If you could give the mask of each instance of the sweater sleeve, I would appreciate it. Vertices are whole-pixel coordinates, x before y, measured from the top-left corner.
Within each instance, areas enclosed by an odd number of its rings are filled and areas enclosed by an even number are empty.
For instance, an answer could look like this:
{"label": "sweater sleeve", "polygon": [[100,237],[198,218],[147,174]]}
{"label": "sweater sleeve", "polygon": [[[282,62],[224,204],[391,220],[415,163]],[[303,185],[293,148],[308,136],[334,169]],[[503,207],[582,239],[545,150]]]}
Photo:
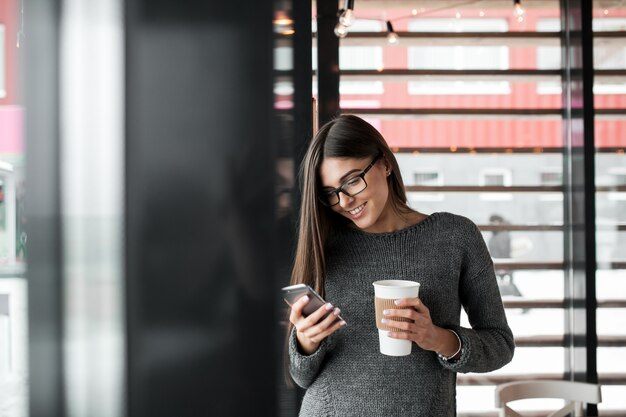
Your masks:
{"label": "sweater sleeve", "polygon": [[465,229],[460,242],[465,243],[463,266],[460,277],[459,290],[462,305],[468,316],[471,328],[466,328],[459,326],[449,326],[450,329],[457,332],[462,342],[462,351],[458,360],[447,362],[440,359],[441,364],[452,371],[464,373],[471,372],[489,372],[500,368],[510,362],[513,356],[515,347],[513,334],[508,324],[496,279],[493,263],[481,234],[477,227],[468,220],[469,225]]}
{"label": "sweater sleeve", "polygon": [[326,355],[332,344],[331,339],[332,335],[323,340],[317,350],[309,356],[299,352],[295,326],[290,333],[288,346],[289,358],[289,370],[292,377],[298,386],[306,389],[312,384],[319,373],[323,364]]}

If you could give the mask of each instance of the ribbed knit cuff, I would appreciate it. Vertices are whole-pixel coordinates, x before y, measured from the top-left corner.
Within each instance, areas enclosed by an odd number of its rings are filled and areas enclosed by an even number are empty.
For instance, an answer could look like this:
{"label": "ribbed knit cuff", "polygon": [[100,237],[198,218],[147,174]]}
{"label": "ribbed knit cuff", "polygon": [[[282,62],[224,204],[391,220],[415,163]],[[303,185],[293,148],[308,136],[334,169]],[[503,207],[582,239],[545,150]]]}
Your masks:
{"label": "ribbed knit cuff", "polygon": [[290,372],[295,382],[303,388],[307,388],[317,375],[327,352],[331,344],[329,337],[323,340],[317,350],[310,355],[306,355],[300,352],[296,335],[296,328],[294,327],[291,332],[289,339]]}

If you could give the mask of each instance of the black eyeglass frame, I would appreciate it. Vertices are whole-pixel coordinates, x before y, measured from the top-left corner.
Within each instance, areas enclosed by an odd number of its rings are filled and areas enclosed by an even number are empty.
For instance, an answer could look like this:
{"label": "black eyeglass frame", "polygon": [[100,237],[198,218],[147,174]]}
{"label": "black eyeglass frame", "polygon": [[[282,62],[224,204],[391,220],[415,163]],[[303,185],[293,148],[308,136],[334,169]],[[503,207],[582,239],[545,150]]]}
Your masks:
{"label": "black eyeglass frame", "polygon": [[[372,161],[361,173],[351,177],[342,183],[338,188],[331,190],[322,192],[324,193],[317,198],[325,207],[332,207],[340,203],[340,198],[339,194],[340,192],[350,197],[354,197],[364,191],[368,185],[365,176],[368,172],[382,156],[384,154],[380,151]],[[365,187],[358,192],[353,194],[349,193],[343,189],[345,185],[349,182],[353,180],[359,176],[365,184]],[[333,204],[329,204],[323,199],[322,195],[329,195],[333,193],[337,195],[337,202]]]}

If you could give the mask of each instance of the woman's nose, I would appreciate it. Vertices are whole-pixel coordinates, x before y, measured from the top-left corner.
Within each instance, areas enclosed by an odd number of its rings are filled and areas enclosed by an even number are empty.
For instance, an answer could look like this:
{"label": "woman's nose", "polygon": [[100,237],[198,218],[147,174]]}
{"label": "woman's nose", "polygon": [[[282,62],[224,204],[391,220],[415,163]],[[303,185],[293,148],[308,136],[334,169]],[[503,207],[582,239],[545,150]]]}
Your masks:
{"label": "woman's nose", "polygon": [[354,199],[354,197],[352,197],[342,192],[340,192],[339,195],[339,200],[340,200],[339,204],[342,208],[346,209],[345,208],[350,206]]}

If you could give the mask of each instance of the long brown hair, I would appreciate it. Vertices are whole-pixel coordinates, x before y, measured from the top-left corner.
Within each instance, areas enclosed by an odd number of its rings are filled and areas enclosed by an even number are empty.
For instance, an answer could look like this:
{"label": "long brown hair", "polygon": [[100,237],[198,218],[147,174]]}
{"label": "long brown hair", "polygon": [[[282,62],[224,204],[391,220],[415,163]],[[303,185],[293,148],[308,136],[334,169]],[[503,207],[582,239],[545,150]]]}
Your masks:
{"label": "long brown hair", "polygon": [[359,117],[352,115],[342,115],[322,126],[311,142],[300,167],[301,201],[299,220],[299,231],[295,256],[291,278],[291,284],[305,283],[315,289],[320,295],[325,296],[325,244],[332,228],[350,221],[335,213],[329,208],[322,205],[318,198],[320,186],[319,179],[319,169],[324,158],[331,157],[360,159],[369,157],[373,158],[382,152],[382,158],[388,166],[391,172],[388,178],[390,200],[392,209],[402,216],[412,211],[407,204],[404,186],[397,161],[382,135],[371,125]]}

